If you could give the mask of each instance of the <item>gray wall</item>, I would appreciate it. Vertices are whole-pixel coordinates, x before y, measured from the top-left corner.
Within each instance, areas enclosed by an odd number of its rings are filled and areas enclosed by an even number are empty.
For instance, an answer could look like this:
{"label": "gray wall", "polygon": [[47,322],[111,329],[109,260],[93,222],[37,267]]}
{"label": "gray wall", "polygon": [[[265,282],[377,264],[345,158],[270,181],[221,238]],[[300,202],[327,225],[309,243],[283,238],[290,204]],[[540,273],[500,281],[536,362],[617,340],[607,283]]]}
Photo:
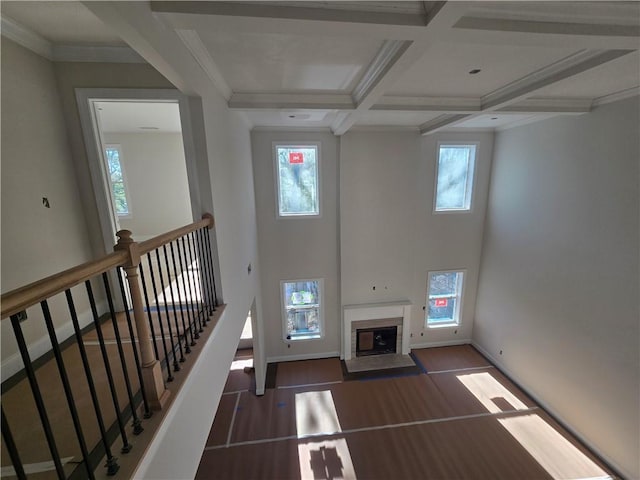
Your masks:
{"label": "gray wall", "polygon": [[[1,191],[2,213],[2,292],[4,293],[89,260],[92,258],[87,225],[83,214],[81,198],[78,194],[74,170],[52,63],[3,37],[1,42],[2,54],[2,180]],[[28,343],[32,345],[32,354],[38,356],[50,348],[45,327],[38,307],[28,310],[29,318],[23,325]],[[21,366],[9,320],[2,320],[2,339],[3,379]],[[65,305],[63,297],[59,302],[55,300],[50,305],[56,326],[60,327],[66,320]],[[81,301],[78,305],[82,321],[86,302]],[[50,209],[43,206],[42,197],[48,197]]]}
{"label": "gray wall", "polygon": [[637,98],[600,107],[585,116],[556,118],[497,134],[473,339],[475,343],[522,385],[630,478],[640,477],[638,461],[639,389],[640,376],[638,284],[639,212],[638,180],[639,176],[639,103]]}
{"label": "gray wall", "polygon": [[182,134],[178,132],[168,133],[107,133],[102,136],[107,144],[119,144],[121,148],[121,156],[120,160],[124,173],[130,207],[130,216],[119,218],[120,228],[132,231],[136,240],[141,241],[182,226],[192,222],[192,216]]}
{"label": "gray wall", "polygon": [[[471,342],[481,244],[493,145],[493,133],[440,134],[423,137],[413,132],[351,132],[341,138],[341,173],[340,180],[342,305],[375,303],[408,299],[413,304],[411,316],[411,346],[416,347]],[[433,207],[438,141],[478,142],[472,210],[464,213],[434,214]],[[455,328],[425,329],[424,307],[426,298],[428,271],[466,269],[461,324]]]}
{"label": "gray wall", "polygon": [[[252,136],[252,150],[261,273],[266,355],[273,361],[277,359],[337,355],[340,348],[339,255],[338,210],[338,139],[330,133],[253,131]],[[277,218],[276,207],[276,182],[274,162],[272,154],[273,142],[320,142],[320,184],[321,216],[317,218]],[[324,335],[322,339],[292,341],[288,344],[283,339],[283,323],[281,311],[280,281],[307,278],[324,278]]]}

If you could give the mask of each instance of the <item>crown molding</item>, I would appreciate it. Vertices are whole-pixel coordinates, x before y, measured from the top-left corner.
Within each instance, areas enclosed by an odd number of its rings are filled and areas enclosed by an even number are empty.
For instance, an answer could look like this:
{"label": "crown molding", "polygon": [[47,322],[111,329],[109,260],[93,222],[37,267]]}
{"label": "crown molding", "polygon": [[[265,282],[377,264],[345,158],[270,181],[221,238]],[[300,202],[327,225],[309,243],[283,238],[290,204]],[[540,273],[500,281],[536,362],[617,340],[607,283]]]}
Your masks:
{"label": "crown molding", "polygon": [[637,86],[611,94],[599,97],[594,99],[592,103],[592,107],[596,107],[628,98],[638,95],[640,95],[640,87]]}
{"label": "crown molding", "polygon": [[56,62],[90,62],[113,63],[147,63],[140,55],[131,48],[127,46],[96,46],[74,45],[53,45],[53,51],[52,60]]}
{"label": "crown molding", "polygon": [[21,25],[9,17],[3,16],[1,18],[0,31],[1,35],[6,37],[24,47],[39,55],[51,60],[53,59],[53,45],[48,40],[29,29]]}
{"label": "crown molding", "polygon": [[325,110],[353,110],[355,106],[349,94],[301,93],[290,94],[284,93],[233,93],[228,102],[228,108],[242,110],[271,109],[302,109]]}

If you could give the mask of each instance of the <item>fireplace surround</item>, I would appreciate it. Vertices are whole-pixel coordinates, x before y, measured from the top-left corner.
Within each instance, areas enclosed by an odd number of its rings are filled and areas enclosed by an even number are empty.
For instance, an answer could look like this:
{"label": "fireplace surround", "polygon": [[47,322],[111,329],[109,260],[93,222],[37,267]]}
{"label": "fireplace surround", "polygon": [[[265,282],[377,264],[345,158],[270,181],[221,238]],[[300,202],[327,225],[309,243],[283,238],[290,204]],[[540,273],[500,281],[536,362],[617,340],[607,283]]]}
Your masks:
{"label": "fireplace surround", "polygon": [[409,355],[410,349],[409,345],[410,329],[410,316],[411,304],[407,301],[394,302],[371,304],[347,305],[343,307],[343,341],[341,358],[346,361],[356,357],[358,340],[358,330],[371,331],[392,327],[396,327],[396,337],[395,354]]}

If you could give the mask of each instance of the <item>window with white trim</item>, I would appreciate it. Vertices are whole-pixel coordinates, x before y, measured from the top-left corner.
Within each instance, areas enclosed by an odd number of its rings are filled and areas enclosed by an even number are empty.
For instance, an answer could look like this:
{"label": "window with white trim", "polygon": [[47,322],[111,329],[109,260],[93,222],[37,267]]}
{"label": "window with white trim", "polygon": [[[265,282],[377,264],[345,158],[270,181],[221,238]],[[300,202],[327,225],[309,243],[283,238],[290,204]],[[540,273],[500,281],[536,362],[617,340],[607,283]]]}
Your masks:
{"label": "window with white trim", "polygon": [[283,334],[285,340],[317,339],[323,337],[323,311],[322,307],[323,287],[323,279],[314,279],[310,280],[281,281],[281,291],[283,318],[284,324]]}
{"label": "window with white trim", "polygon": [[460,317],[464,277],[464,271],[445,271],[441,272],[430,272],[428,277],[426,319],[426,325],[431,328],[435,327],[456,326],[460,324]]}
{"label": "window with white trim", "polygon": [[125,217],[130,216],[130,204],[127,193],[123,171],[121,163],[121,150],[119,145],[107,145],[105,148],[105,157],[107,164],[109,179],[115,211],[118,216]]}
{"label": "window with white trim", "polygon": [[437,212],[466,211],[471,210],[476,151],[476,145],[443,144],[439,144],[436,181],[435,204],[433,209]]}
{"label": "window with white trim", "polygon": [[319,150],[318,145],[281,145],[274,146],[274,151],[276,166],[277,188],[277,198],[278,216],[283,217],[320,216],[319,182]]}

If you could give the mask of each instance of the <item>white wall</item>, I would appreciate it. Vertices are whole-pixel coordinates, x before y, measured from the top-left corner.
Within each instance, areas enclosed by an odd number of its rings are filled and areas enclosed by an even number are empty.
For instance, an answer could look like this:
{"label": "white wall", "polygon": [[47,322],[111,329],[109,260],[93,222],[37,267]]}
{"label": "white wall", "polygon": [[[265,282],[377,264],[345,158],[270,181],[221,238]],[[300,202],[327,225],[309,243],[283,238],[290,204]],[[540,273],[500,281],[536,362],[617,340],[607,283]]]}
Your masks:
{"label": "white wall", "polygon": [[[338,139],[330,133],[310,132],[276,132],[254,131],[252,135],[253,169],[256,200],[256,209],[261,267],[261,280],[265,334],[266,355],[273,361],[280,359],[338,355],[340,348],[339,256],[338,211]],[[276,210],[276,180],[273,153],[273,142],[291,143],[320,142],[320,216],[316,218],[278,218]],[[281,307],[280,282],[284,280],[309,279],[324,278],[324,336],[320,339],[284,342],[283,337],[283,321]]]}
{"label": "white wall", "polygon": [[120,228],[132,231],[138,242],[193,222],[192,216],[182,133],[107,133],[102,136],[107,144],[120,144],[121,165],[124,172],[130,211],[130,216],[119,218]]}
{"label": "white wall", "polygon": [[[7,292],[91,259],[91,250],[88,240],[88,232],[76,183],[73,165],[52,63],[3,37],[2,43],[2,175],[1,179],[2,221],[2,293]],[[23,325],[28,344],[38,343],[35,354],[40,354],[47,350],[47,333],[38,307],[28,311],[29,318]],[[3,379],[22,365],[17,358],[14,338],[8,319],[2,321],[2,339]],[[51,306],[54,322],[59,328],[67,319],[65,303],[54,301]],[[42,197],[48,197],[50,208],[43,206]],[[80,312],[86,308],[86,301],[78,305]]]}
{"label": "white wall", "polygon": [[[460,134],[438,134],[424,137],[412,132],[351,132],[342,137],[341,145],[340,186],[342,305],[408,300],[413,304],[411,316],[412,347],[469,342],[471,338],[483,226],[491,164],[493,137],[492,133]],[[476,158],[476,173],[472,212],[433,215],[433,205],[438,141],[480,142]],[[467,273],[464,288],[461,324],[458,328],[426,329],[424,311],[428,271],[465,269]]]}
{"label": "white wall", "polygon": [[556,118],[499,133],[496,138],[495,154],[485,235],[473,340],[525,388],[629,478],[640,478],[638,459],[639,445],[640,380],[638,283],[639,241],[639,103],[637,98],[603,106],[584,116]]}

